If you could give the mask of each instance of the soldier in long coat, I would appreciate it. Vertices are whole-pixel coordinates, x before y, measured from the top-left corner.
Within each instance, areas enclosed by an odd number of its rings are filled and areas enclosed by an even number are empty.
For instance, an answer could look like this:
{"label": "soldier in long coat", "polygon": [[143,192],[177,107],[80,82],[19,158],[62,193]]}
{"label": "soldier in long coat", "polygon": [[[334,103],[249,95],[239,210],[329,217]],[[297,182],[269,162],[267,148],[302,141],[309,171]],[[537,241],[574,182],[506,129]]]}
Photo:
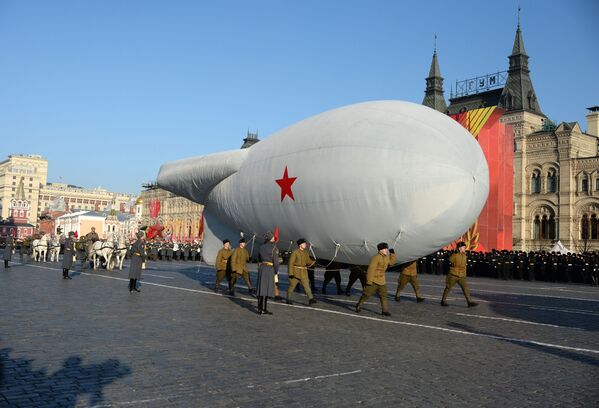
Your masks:
{"label": "soldier in long coat", "polygon": [[145,260],[146,256],[145,247],[145,236],[143,232],[138,232],[137,237],[138,238],[131,247],[131,258],[129,276],[130,281],[129,284],[129,292],[135,291],[140,292],[140,291],[137,287],[137,283],[138,279],[140,279],[142,271],[142,264]]}
{"label": "soldier in long coat", "polygon": [[67,280],[73,279],[69,275],[69,270],[73,264],[73,257],[75,254],[75,245],[74,232],[69,232],[67,238],[64,243],[64,249],[62,263],[63,275],[63,279],[69,279]]}
{"label": "soldier in long coat", "polygon": [[316,303],[316,301],[313,297],[308,277],[308,267],[312,266],[316,263],[310,257],[306,249],[308,244],[305,239],[302,238],[297,241],[298,248],[292,252],[288,262],[289,286],[287,290],[287,304],[292,304],[292,295],[294,290],[298,284],[301,284],[308,298],[310,304]]}
{"label": "soldier in long coat", "polygon": [[275,274],[278,274],[279,262],[279,251],[275,243],[275,239],[273,233],[266,233],[264,244],[259,249],[260,262],[258,270],[257,290],[258,306],[258,314],[273,314],[267,308],[267,298],[275,296]]}
{"label": "soldier in long coat", "polygon": [[376,293],[380,299],[382,315],[387,316],[391,316],[388,308],[387,295],[387,291],[385,273],[389,266],[395,264],[397,259],[394,249],[388,250],[388,243],[380,243],[377,245],[378,253],[372,257],[368,267],[367,274],[366,285],[364,288],[362,296],[356,306],[356,312],[360,314],[363,305],[369,297]]}
{"label": "soldier in long coat", "polygon": [[230,295],[235,296],[235,285],[238,278],[242,276],[248,288],[250,295],[254,293],[249,275],[249,270],[247,265],[249,261],[249,253],[245,248],[246,244],[245,239],[239,239],[239,247],[234,250],[231,256],[230,262],[231,266]]}
{"label": "soldier in long coat", "polygon": [[[217,254],[215,264],[216,269],[216,273],[214,291],[218,292],[220,288],[220,282],[227,276],[227,272],[229,259],[232,256],[233,252],[231,248],[230,241],[226,238],[223,242],[223,248],[220,249]],[[229,283],[230,285],[230,280],[228,279]]]}
{"label": "soldier in long coat", "polygon": [[4,251],[4,266],[5,268],[9,268],[9,260],[10,262],[12,258],[12,254],[14,247],[14,240],[12,236],[12,230],[9,234],[6,239],[6,243]]}
{"label": "soldier in long coat", "polygon": [[467,301],[468,307],[478,306],[478,303],[472,301],[466,280],[467,272],[466,274],[467,256],[465,252],[466,246],[465,242],[460,242],[457,246],[459,252],[452,254],[449,259],[450,265],[450,269],[446,279],[446,286],[442,296],[441,305],[444,306],[448,306],[446,299],[452,288],[457,282],[460,286]]}
{"label": "soldier in long coat", "polygon": [[94,243],[99,240],[99,237],[95,230],[95,227],[91,227],[91,231],[85,235],[86,249],[86,256],[90,264],[90,268],[93,268],[93,262],[91,259],[91,253]]}
{"label": "soldier in long coat", "polygon": [[398,286],[395,295],[395,300],[399,302],[400,300],[400,293],[405,287],[409,283],[411,284],[414,290],[416,297],[418,303],[422,302],[426,299],[422,297],[421,298],[419,285],[417,277],[417,261],[412,261],[404,267],[398,279]]}

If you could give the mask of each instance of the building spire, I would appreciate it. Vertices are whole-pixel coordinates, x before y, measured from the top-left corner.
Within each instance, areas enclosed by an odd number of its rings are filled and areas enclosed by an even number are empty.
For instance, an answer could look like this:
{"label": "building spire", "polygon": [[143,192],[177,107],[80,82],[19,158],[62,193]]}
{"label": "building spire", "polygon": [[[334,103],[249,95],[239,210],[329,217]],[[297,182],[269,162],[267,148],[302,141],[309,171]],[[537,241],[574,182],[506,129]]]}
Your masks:
{"label": "building spire", "polygon": [[434,40],[434,51],[428,77],[426,79],[426,84],[425,95],[422,104],[445,114],[447,107],[444,97],[443,84],[443,78],[440,71],[437,55],[437,36],[435,33]]}

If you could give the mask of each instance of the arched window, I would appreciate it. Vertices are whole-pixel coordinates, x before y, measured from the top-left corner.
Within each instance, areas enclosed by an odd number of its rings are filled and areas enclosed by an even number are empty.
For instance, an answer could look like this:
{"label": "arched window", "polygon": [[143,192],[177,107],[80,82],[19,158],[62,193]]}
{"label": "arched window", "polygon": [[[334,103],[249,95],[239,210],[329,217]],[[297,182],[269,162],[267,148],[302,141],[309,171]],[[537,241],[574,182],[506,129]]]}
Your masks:
{"label": "arched window", "polygon": [[540,237],[540,230],[541,224],[539,215],[536,215],[534,220],[533,223],[533,239],[539,239]]}
{"label": "arched window", "polygon": [[595,181],[595,190],[598,191],[599,191],[599,176]]}
{"label": "arched window", "polygon": [[556,221],[554,216],[552,214],[549,219],[549,224],[548,222],[549,228],[549,239],[554,240],[555,240],[557,235],[556,226]]}
{"label": "arched window", "polygon": [[582,179],[581,187],[581,191],[584,192],[588,192],[589,188],[588,181],[588,176],[584,175]]}
{"label": "arched window", "polygon": [[547,191],[548,193],[552,193],[556,192],[557,188],[557,178],[555,170],[551,169],[553,170],[549,170],[547,177]]}
{"label": "arched window", "polygon": [[589,219],[588,217],[585,213],[582,217],[581,221],[580,230],[580,238],[584,240],[589,238]]}
{"label": "arched window", "polygon": [[593,239],[597,239],[599,238],[598,233],[598,219],[596,214],[592,214],[590,220],[590,225],[591,229],[590,238]]}
{"label": "arched window", "polygon": [[534,171],[532,175],[531,184],[531,193],[535,194],[536,193],[540,193],[540,188],[541,184],[540,179],[540,175],[538,171]]}
{"label": "arched window", "polygon": [[540,238],[543,239],[548,239],[549,234],[549,230],[548,219],[546,215],[543,215],[541,222],[541,229]]}

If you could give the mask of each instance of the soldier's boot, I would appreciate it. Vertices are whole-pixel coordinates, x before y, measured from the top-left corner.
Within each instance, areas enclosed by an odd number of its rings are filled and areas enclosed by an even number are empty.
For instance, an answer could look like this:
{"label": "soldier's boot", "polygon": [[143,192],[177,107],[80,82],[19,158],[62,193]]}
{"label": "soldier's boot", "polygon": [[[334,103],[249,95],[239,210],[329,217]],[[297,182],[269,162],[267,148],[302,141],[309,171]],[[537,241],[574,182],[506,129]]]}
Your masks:
{"label": "soldier's boot", "polygon": [[257,312],[260,316],[262,314],[263,306],[262,301],[263,297],[262,296],[258,296],[257,298],[258,302]]}
{"label": "soldier's boot", "polygon": [[63,268],[63,278],[69,280],[73,279],[69,276],[69,270],[65,268]]}
{"label": "soldier's boot", "polygon": [[446,287],[443,293],[441,302],[439,303],[443,306],[448,306],[448,302],[447,304],[446,300],[449,293],[449,291],[447,287]]}
{"label": "soldier's boot", "polygon": [[133,290],[134,279],[129,279],[129,292],[131,293]]}
{"label": "soldier's boot", "polygon": [[309,300],[309,305],[312,305],[317,303],[316,299],[312,298],[310,299]]}
{"label": "soldier's boot", "polygon": [[267,301],[268,297],[266,296],[263,298],[264,300],[263,314],[272,315],[273,313],[269,311],[268,312],[267,305]]}
{"label": "soldier's boot", "polygon": [[415,291],[416,299],[417,303],[421,303],[421,302],[425,301],[425,298],[421,297],[420,293],[417,291]]}
{"label": "soldier's boot", "polygon": [[382,311],[382,315],[385,316],[391,316],[391,313],[388,311]]}
{"label": "soldier's boot", "polygon": [[4,260],[4,266],[5,270],[7,268],[9,268],[9,263],[8,265],[9,261],[8,260]]}
{"label": "soldier's boot", "polygon": [[478,306],[479,303],[477,302],[471,301],[473,300],[468,300],[467,302],[467,306],[470,307],[468,308]]}
{"label": "soldier's boot", "polygon": [[362,306],[365,300],[364,301],[364,296],[363,294],[356,305],[355,309],[356,313],[360,313],[362,310]]}
{"label": "soldier's boot", "polygon": [[394,299],[395,301],[400,302],[400,290],[398,289],[395,294]]}

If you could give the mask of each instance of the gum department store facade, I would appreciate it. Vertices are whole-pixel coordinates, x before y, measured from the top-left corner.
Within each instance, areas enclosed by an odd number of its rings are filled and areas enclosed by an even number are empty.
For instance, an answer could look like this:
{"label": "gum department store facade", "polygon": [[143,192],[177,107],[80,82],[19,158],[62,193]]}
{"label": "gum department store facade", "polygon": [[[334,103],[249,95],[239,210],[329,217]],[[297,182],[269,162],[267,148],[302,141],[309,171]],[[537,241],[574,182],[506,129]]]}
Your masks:
{"label": "gum department store facade", "polygon": [[558,125],[553,124],[542,112],[533,87],[521,30],[518,24],[504,88],[484,92],[473,97],[450,98],[450,106],[446,106],[443,94],[443,80],[441,76],[435,50],[427,83],[423,104],[439,111],[449,114],[494,104],[506,111],[500,121],[514,128],[514,184],[512,221],[514,250],[548,250],[558,239],[569,249],[576,252],[599,250],[599,106],[588,107],[587,128],[584,132],[577,122],[563,122]]}

